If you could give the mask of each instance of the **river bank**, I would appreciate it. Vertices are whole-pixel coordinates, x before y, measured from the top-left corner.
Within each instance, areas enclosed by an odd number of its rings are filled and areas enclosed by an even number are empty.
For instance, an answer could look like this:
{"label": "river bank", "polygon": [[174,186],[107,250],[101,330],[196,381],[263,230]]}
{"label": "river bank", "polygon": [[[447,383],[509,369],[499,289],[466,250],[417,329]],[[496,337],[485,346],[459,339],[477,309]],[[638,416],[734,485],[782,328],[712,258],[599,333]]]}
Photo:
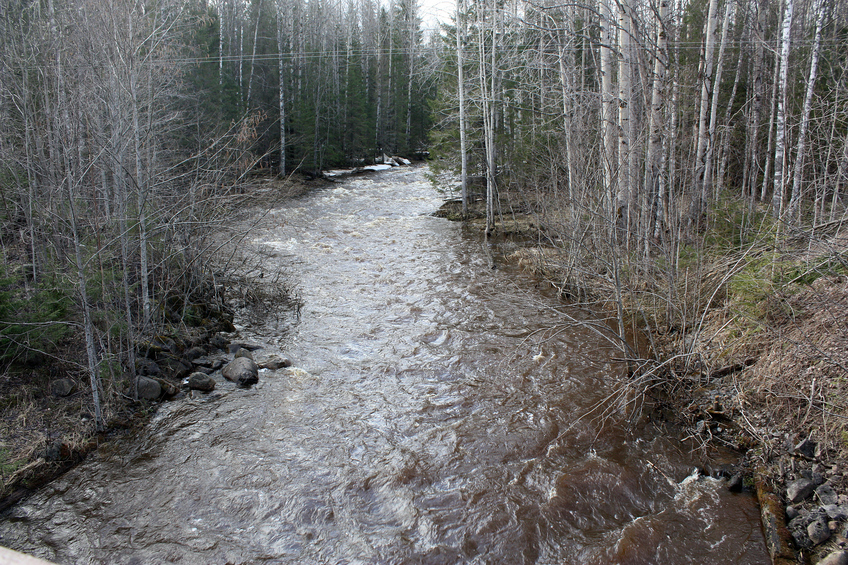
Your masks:
{"label": "river bank", "polygon": [[[728,488],[755,490],[760,500],[764,529],[774,563],[848,563],[848,463],[848,408],[844,400],[848,391],[848,327],[844,313],[848,310],[848,281],[845,257],[848,241],[840,223],[830,223],[815,234],[802,234],[783,240],[779,250],[768,237],[755,246],[739,250],[708,243],[697,247],[697,258],[679,262],[674,273],[664,272],[661,259],[646,267],[633,266],[639,259],[621,257],[623,292],[617,295],[608,268],[611,261],[595,261],[581,267],[576,277],[574,259],[557,242],[562,233],[531,197],[504,193],[489,238],[500,252],[497,261],[519,266],[562,293],[564,298],[608,313],[610,328],[617,328],[616,298],[621,299],[629,336],[642,336],[629,354],[633,368],[626,388],[641,401],[637,409],[647,417],[673,422],[687,430],[685,442],[692,450],[709,450],[715,445],[737,451],[740,463],[732,470],[718,470],[728,481]],[[485,226],[485,204],[479,196],[472,199],[467,216],[463,217],[459,200],[448,201],[436,214],[454,220],[460,220],[482,232]],[[729,229],[721,224],[710,229]]]}

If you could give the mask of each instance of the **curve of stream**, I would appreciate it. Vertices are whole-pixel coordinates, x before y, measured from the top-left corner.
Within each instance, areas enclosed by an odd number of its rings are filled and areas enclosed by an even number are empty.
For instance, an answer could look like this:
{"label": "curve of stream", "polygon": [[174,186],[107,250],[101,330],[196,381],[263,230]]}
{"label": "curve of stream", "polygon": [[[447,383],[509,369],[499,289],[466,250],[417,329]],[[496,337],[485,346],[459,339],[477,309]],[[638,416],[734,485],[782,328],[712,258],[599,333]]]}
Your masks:
{"label": "curve of stream", "polygon": [[394,563],[590,564],[769,563],[752,497],[728,493],[721,482],[691,475],[699,459],[677,438],[664,436],[652,428],[628,432],[619,415],[581,418],[609,393],[619,371],[612,360],[618,354],[590,330],[567,322],[561,311],[581,320],[589,315],[542,294],[520,272],[488,268],[477,237],[458,224],[429,216],[442,202],[420,168],[406,168],[348,180],[270,211],[253,243],[271,265],[293,273],[304,302],[299,323],[284,333],[270,325],[243,329],[241,337],[293,358],[296,368],[262,372],[259,385],[247,391],[223,385],[209,397],[165,404],[141,436],[115,442],[1,517],[0,544],[62,563]]}

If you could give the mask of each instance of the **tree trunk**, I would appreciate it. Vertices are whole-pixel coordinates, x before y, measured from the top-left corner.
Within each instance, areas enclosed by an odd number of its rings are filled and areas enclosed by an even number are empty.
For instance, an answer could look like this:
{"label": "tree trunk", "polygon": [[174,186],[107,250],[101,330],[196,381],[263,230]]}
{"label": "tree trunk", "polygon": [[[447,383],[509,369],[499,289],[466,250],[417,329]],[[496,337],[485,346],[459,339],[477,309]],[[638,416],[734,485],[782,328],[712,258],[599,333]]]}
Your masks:
{"label": "tree trunk", "polygon": [[279,123],[280,145],[280,151],[279,156],[280,162],[279,169],[281,177],[286,175],[286,117],[285,94],[284,46],[282,9],[278,4],[277,11],[277,37],[279,82],[278,87]]}
{"label": "tree trunk", "polygon": [[702,196],[704,204],[716,194],[713,188],[713,168],[716,145],[716,127],[718,115],[718,105],[721,82],[724,64],[724,58],[730,25],[730,20],[734,3],[728,1],[722,25],[722,31],[717,64],[713,81],[711,98],[710,117],[707,152],[704,160],[703,183],[703,191]]}
{"label": "tree trunk", "polygon": [[695,226],[700,225],[707,201],[707,188],[705,184],[706,162],[708,147],[710,143],[708,123],[708,115],[713,79],[713,71],[715,38],[717,25],[717,8],[718,0],[710,0],[705,33],[704,46],[701,59],[702,63],[701,90],[696,154],[695,163],[695,189],[690,206],[690,224]]}
{"label": "tree trunk", "polygon": [[788,74],[788,66],[791,41],[791,30],[794,8],[794,0],[785,0],[785,7],[781,35],[781,43],[779,64],[780,68],[777,86],[777,128],[775,136],[774,175],[774,189],[772,201],[772,213],[777,218],[781,218],[783,214],[783,207],[785,195],[786,163],[785,155],[786,127],[786,105]]}
{"label": "tree trunk", "polygon": [[652,209],[656,208],[656,212],[651,211],[651,224],[646,232],[658,236],[660,226],[663,222],[665,194],[660,189],[660,184],[663,174],[660,165],[662,149],[665,95],[667,34],[665,27],[668,7],[668,0],[660,0],[657,15],[657,45],[654,59],[651,94],[648,143],[645,161],[646,165],[644,190],[650,202],[656,201],[656,206],[652,205]]}
{"label": "tree trunk", "polygon": [[630,169],[631,141],[631,115],[630,111],[631,97],[631,28],[629,0],[619,0],[618,5],[619,36],[618,97],[618,188],[616,195],[616,208],[618,235],[619,243],[629,242],[632,228],[632,175]]}
{"label": "tree trunk", "polygon": [[813,49],[810,62],[810,69],[807,82],[799,135],[797,145],[792,188],[790,201],[786,220],[789,225],[794,225],[799,218],[800,212],[801,186],[807,138],[807,133],[809,126],[812,100],[815,86],[821,41],[821,36],[826,4],[825,0],[818,0],[816,10],[816,26]]}
{"label": "tree trunk", "polygon": [[468,163],[466,131],[464,63],[463,58],[465,35],[465,23],[464,4],[463,0],[456,0],[456,37],[457,59],[458,101],[461,168],[461,189],[462,211],[463,218],[468,215],[467,172]]}
{"label": "tree trunk", "polygon": [[616,178],[613,165],[616,161],[615,140],[616,117],[615,98],[612,77],[612,47],[614,39],[612,29],[612,13],[609,0],[600,0],[600,22],[601,34],[600,57],[601,91],[601,129],[602,149],[600,157],[603,174],[603,200],[605,204],[604,209],[609,213],[610,229],[615,225],[617,218],[614,204],[617,193]]}

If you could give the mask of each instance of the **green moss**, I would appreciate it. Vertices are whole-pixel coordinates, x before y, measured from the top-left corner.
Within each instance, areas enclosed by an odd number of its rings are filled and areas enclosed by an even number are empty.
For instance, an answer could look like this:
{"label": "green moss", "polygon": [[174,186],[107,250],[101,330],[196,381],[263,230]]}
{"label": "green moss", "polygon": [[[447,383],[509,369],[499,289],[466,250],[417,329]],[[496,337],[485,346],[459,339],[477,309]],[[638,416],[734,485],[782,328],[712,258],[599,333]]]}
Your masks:
{"label": "green moss", "polygon": [[0,448],[0,476],[4,477],[9,476],[26,464],[26,459],[19,459],[15,460],[11,458],[9,450],[6,448]]}

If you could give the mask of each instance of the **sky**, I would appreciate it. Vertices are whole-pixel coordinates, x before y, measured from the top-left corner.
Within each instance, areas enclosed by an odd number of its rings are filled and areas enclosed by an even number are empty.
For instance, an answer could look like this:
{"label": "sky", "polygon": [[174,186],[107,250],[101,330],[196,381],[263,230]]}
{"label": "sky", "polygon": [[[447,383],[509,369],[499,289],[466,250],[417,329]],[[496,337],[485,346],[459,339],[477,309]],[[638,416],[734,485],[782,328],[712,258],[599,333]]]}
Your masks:
{"label": "sky", "polygon": [[456,8],[455,0],[418,0],[419,12],[422,22],[422,29],[427,30],[438,29],[440,22],[450,22],[455,12]]}

